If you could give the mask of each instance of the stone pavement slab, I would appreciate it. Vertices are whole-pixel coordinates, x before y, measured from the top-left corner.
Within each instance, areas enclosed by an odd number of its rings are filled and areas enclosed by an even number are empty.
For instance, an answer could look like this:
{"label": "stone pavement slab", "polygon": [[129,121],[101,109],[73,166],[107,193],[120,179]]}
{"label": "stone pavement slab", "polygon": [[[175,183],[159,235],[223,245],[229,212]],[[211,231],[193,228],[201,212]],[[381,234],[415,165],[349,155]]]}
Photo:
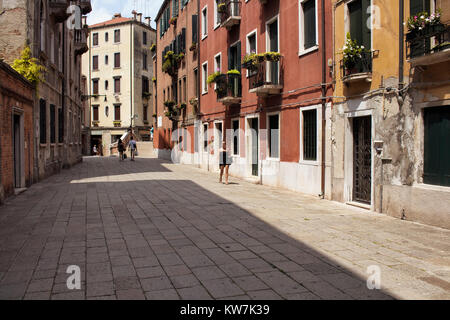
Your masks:
{"label": "stone pavement slab", "polygon": [[[135,162],[119,162],[117,158],[86,157],[82,163],[32,186],[24,193],[9,199],[0,208],[0,299],[286,299],[450,299],[450,231],[400,220],[311,196],[255,184],[232,178],[230,185],[219,184],[217,176],[192,166],[178,165],[151,158],[137,158]],[[81,290],[67,288],[69,265],[79,266],[81,274]],[[380,269],[381,290],[367,289],[368,267]]]}

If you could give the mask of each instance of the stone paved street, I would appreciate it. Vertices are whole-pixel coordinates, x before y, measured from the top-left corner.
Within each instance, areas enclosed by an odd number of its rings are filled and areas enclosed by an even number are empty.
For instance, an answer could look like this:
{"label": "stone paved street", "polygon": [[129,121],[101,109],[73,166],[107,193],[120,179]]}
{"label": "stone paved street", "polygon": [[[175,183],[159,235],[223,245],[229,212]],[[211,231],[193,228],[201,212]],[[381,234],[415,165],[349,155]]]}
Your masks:
{"label": "stone paved street", "polygon": [[[138,158],[136,162],[120,162],[115,158],[85,158],[83,163],[32,186],[28,191],[7,201],[0,209],[0,299],[374,299],[450,299],[450,231],[395,219],[356,208],[292,192],[249,183],[235,178],[229,186],[218,184],[218,176],[193,167],[176,165],[158,160]],[[69,265],[79,265],[82,276],[81,290],[68,290],[66,283],[68,276],[66,270]],[[367,267],[375,264],[381,268],[381,290],[369,290],[366,285]]]}

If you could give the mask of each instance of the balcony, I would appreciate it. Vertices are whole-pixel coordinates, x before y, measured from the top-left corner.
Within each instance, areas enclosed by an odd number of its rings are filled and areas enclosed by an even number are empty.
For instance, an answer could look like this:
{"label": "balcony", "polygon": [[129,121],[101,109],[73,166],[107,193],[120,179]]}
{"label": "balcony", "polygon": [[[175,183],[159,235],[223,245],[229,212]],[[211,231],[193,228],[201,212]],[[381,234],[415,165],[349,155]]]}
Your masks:
{"label": "balcony", "polygon": [[222,74],[217,76],[216,83],[216,88],[215,90],[217,94],[217,101],[227,106],[236,104],[240,104],[242,96],[242,89],[241,74]]}
{"label": "balcony", "polygon": [[249,92],[258,94],[256,95],[262,97],[281,93],[283,86],[280,75],[281,71],[281,61],[263,61],[258,64],[254,67],[248,69],[249,79]]}
{"label": "balcony", "polygon": [[407,52],[407,58],[413,67],[431,65],[450,60],[450,26],[441,24],[427,26],[422,30],[406,33]]}
{"label": "balcony", "polygon": [[87,28],[83,28],[80,30],[74,30],[74,44],[75,54],[77,55],[81,55],[86,52],[88,51],[87,36],[88,31]]}
{"label": "balcony", "polygon": [[360,57],[356,57],[352,60],[348,61],[341,60],[340,63],[342,81],[347,85],[354,82],[358,82],[362,81],[371,82],[372,80],[372,63],[374,55],[379,51],[371,51],[369,52],[362,52]]}
{"label": "balcony", "polygon": [[221,15],[221,26],[226,28],[229,29],[236,25],[240,24],[241,20],[241,2],[239,1],[227,0],[222,2],[221,2],[218,7],[219,14]]}
{"label": "balcony", "polygon": [[84,16],[92,11],[91,1],[89,0],[79,0],[78,3],[77,3],[81,10],[81,12]]}
{"label": "balcony", "polygon": [[71,14],[67,13],[67,9],[70,5],[70,1],[64,0],[49,0],[49,14],[53,16],[54,16],[55,20],[56,23],[60,23],[65,21],[70,15]]}

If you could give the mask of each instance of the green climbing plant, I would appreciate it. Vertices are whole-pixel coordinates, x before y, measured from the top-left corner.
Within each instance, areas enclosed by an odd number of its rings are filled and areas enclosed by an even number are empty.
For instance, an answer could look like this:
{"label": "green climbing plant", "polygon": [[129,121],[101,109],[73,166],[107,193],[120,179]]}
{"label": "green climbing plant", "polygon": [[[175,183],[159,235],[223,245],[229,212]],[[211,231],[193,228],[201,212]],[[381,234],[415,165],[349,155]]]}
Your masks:
{"label": "green climbing plant", "polygon": [[21,53],[21,58],[14,61],[11,67],[28,80],[35,86],[37,86],[39,82],[43,80],[43,75],[46,70],[39,62],[38,59],[32,57],[30,47],[27,45]]}

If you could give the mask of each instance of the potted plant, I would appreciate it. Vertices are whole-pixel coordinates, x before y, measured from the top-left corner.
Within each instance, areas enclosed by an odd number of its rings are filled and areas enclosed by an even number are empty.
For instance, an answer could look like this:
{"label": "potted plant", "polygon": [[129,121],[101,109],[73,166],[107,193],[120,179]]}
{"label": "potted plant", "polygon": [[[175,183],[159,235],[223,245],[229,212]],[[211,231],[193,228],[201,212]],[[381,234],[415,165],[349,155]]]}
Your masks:
{"label": "potted plant", "polygon": [[156,50],[156,44],[152,44],[150,47],[150,51],[154,53]]}
{"label": "potted plant", "polygon": [[430,15],[426,12],[421,12],[414,16],[409,17],[408,19],[404,24],[408,29],[407,40],[411,40],[419,35],[426,35],[432,33],[443,31],[445,27],[441,22],[441,16],[442,12],[440,8],[435,11],[437,12]]}
{"label": "potted plant", "polygon": [[169,75],[174,76],[176,75],[177,69],[178,58],[177,55],[175,55],[173,51],[168,51],[164,57],[164,59],[162,67],[162,71],[169,74]]}
{"label": "potted plant", "polygon": [[143,92],[142,95],[142,97],[148,99],[152,94],[148,92]]}
{"label": "potted plant", "polygon": [[171,100],[168,100],[164,102],[164,106],[170,110],[174,105],[176,105],[175,101]]}
{"label": "potted plant", "polygon": [[197,43],[195,42],[193,42],[190,47],[190,51],[196,51],[197,47]]}
{"label": "potted plant", "polygon": [[155,112],[152,116],[152,117],[157,118],[157,114]]}
{"label": "potted plant", "polygon": [[226,5],[225,1],[221,1],[223,2],[219,3],[217,8],[218,12],[218,13],[225,14],[227,13],[227,3]]}
{"label": "potted plant", "polygon": [[240,71],[236,70],[237,69],[233,69],[226,72],[228,73],[226,74],[231,75],[239,75],[241,74]]}
{"label": "potted plant", "polygon": [[276,62],[280,61],[281,57],[281,54],[277,52],[267,52],[263,54],[265,55],[264,56],[266,61]]}
{"label": "potted plant", "polygon": [[154,77],[152,77],[152,82],[155,83],[156,83],[156,78]]}
{"label": "potted plant", "polygon": [[176,26],[177,21],[177,17],[172,17],[169,21],[170,24]]}
{"label": "potted plant", "polygon": [[361,62],[363,54],[371,52],[362,45],[358,45],[356,40],[351,39],[350,33],[347,33],[347,37],[346,42],[342,49],[343,53],[343,60],[344,66],[346,73],[351,74],[358,72],[357,67]]}
{"label": "potted plant", "polygon": [[242,67],[246,69],[252,69],[256,67],[257,66],[256,53],[252,52],[253,53],[247,54],[245,55],[243,59]]}
{"label": "potted plant", "polygon": [[207,84],[209,85],[216,82],[218,77],[222,74],[221,73],[220,71],[217,71],[213,73],[208,76],[207,80]]}
{"label": "potted plant", "polygon": [[183,110],[186,109],[187,106],[186,103],[181,103],[179,107],[179,109]]}

